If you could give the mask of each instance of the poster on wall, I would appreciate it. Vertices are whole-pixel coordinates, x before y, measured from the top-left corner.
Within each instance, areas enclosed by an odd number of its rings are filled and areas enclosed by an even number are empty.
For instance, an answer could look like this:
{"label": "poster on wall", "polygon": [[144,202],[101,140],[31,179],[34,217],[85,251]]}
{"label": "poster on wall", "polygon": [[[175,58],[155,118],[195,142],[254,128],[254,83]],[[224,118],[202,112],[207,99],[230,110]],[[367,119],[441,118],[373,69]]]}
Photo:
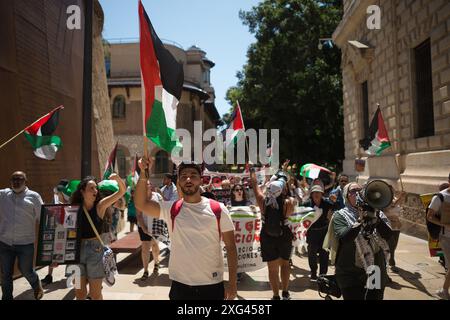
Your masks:
{"label": "poster on wall", "polygon": [[80,213],[79,206],[69,205],[43,205],[41,211],[41,216],[38,241],[37,258],[37,266],[44,266],[56,263],[61,265],[68,264],[75,264],[79,263],[80,252],[81,236],[79,229]]}

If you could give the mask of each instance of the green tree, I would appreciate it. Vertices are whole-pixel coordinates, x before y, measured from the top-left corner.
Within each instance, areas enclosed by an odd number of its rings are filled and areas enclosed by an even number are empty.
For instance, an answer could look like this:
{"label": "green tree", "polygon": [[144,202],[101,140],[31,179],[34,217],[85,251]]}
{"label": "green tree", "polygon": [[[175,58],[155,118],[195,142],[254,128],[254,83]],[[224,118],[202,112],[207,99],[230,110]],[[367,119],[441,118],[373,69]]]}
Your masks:
{"label": "green tree", "polygon": [[237,75],[238,81],[237,86],[230,88],[227,93],[227,100],[233,105],[239,100],[245,122],[246,128],[280,129],[280,157],[302,163],[311,162],[340,166],[344,155],[342,96],[342,79],[340,67],[340,50],[330,42],[319,49],[319,38],[329,38],[338,25],[342,15],[342,1],[296,0],[265,0],[248,12],[240,11],[240,17],[243,22],[256,37],[256,42],[249,47],[247,55],[248,62]]}

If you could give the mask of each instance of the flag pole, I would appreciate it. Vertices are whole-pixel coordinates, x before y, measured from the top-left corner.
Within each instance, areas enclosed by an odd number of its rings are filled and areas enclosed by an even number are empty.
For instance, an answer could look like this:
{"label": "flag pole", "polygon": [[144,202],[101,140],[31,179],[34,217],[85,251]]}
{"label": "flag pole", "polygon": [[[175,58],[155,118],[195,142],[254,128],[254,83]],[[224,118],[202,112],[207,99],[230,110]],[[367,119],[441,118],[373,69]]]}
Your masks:
{"label": "flag pole", "polygon": [[41,120],[49,114],[54,112],[59,109],[63,109],[64,108],[62,105],[54,109],[48,113],[42,116],[31,124],[25,128],[21,130],[21,131],[5,142],[0,146],[0,150],[1,149],[16,138],[23,133],[28,128],[32,126]]}
{"label": "flag pole", "polygon": [[1,149],[16,138],[23,133],[24,133],[25,129],[22,130],[14,136],[7,141],[3,143],[0,147],[0,149]]}

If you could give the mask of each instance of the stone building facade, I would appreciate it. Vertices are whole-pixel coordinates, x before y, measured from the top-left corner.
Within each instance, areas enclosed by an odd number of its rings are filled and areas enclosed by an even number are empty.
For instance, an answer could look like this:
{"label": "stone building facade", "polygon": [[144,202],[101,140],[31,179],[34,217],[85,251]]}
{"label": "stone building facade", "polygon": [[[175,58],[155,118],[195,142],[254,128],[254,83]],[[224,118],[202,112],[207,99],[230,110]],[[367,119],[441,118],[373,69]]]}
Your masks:
{"label": "stone building facade", "polygon": [[[403,213],[404,231],[426,237],[424,212],[418,195],[437,191],[438,183],[446,181],[450,170],[450,2],[446,0],[381,0],[376,2],[368,0],[344,0],[344,14],[341,22],[333,34],[333,40],[342,49],[342,63],[344,110],[345,150],[344,171],[362,182],[378,178],[391,183],[397,190],[404,189],[408,194]],[[363,138],[377,107],[379,103],[392,146],[377,157],[367,157],[357,142]],[[372,15],[366,11],[369,6],[375,4],[380,8],[381,28],[370,30],[367,25],[367,19]],[[366,160],[364,172],[356,172],[354,164],[358,157]]]}
{"label": "stone building facade", "polygon": [[[127,43],[113,43],[108,46],[109,56],[107,63],[110,67],[108,74],[108,83],[115,138],[119,144],[117,160],[120,175],[124,176],[131,172],[135,155],[142,156],[143,152],[143,121],[139,53],[139,42],[129,42]],[[206,53],[198,47],[193,46],[187,50],[183,50],[179,45],[165,43],[165,46],[179,62],[183,64],[185,79],[181,98],[177,110],[177,118],[176,122],[177,128],[187,129],[193,136],[194,128],[194,121],[202,121],[203,129],[216,128],[220,117],[214,104],[215,93],[210,81],[210,69],[214,67],[214,63],[206,57]],[[149,153],[156,158],[156,162],[153,173],[160,178],[164,172],[172,172],[173,165],[168,154],[149,141]]]}
{"label": "stone building facade", "polygon": [[[0,150],[0,188],[9,187],[10,174],[19,169],[27,173],[30,188],[40,193],[46,203],[53,203],[53,189],[61,178],[79,179],[81,171],[81,135],[83,80],[83,57],[84,27],[80,30],[68,30],[67,25],[67,8],[71,5],[78,5],[84,13],[84,0],[34,1],[16,0],[14,1],[0,1],[0,37],[2,41],[0,52],[0,91],[2,99],[2,116],[0,128],[0,142],[4,142],[37,119],[59,105],[64,105],[64,109],[60,113],[60,120],[55,134],[61,137],[63,144],[54,161],[47,161],[35,157],[31,146],[22,135]],[[99,1],[94,1],[95,11],[93,22],[93,122],[94,128],[92,138],[92,174],[99,176],[113,143],[112,125],[104,64],[104,56],[101,35],[103,27],[103,13]]]}

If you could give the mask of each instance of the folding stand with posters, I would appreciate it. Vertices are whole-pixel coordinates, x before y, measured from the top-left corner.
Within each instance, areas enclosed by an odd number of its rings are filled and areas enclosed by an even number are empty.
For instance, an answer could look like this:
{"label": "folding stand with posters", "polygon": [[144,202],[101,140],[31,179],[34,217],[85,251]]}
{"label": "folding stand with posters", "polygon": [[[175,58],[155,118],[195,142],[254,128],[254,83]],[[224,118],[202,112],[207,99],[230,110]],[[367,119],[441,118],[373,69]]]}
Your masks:
{"label": "folding stand with posters", "polygon": [[39,266],[46,266],[55,263],[60,265],[71,264],[75,264],[79,263],[80,255],[81,233],[80,235],[79,224],[81,212],[78,205],[42,205],[37,254],[37,260],[36,264]]}

